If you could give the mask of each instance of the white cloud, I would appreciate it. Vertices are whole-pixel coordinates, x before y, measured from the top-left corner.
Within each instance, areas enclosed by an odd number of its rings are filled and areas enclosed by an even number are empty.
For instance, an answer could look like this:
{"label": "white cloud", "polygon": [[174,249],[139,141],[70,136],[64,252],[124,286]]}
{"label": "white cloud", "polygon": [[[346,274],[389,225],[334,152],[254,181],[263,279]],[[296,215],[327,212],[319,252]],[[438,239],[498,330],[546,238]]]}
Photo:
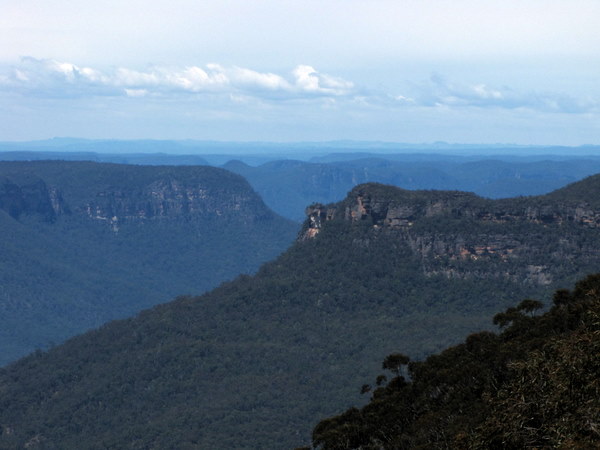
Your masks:
{"label": "white cloud", "polygon": [[413,97],[416,103],[423,106],[463,107],[494,108],[513,110],[518,109],[527,109],[548,112],[573,113],[581,113],[594,112],[600,110],[600,102],[592,98],[579,98],[564,94],[546,91],[542,92],[531,91],[527,92],[520,92],[507,86],[493,87],[483,83],[471,84],[448,81],[438,74],[433,74],[429,81],[415,86]]}
{"label": "white cloud", "polygon": [[[24,82],[28,82],[29,81],[29,77],[22,71],[18,69],[15,69],[14,74],[14,75],[18,81]],[[4,81],[5,80],[9,79],[7,77],[3,77]]]}
{"label": "white cloud", "polygon": [[147,95],[148,93],[149,92],[145,89],[125,89],[125,92],[128,97],[143,97]]}
{"label": "white cloud", "polygon": [[118,68],[112,77],[106,79],[106,84],[111,84],[119,86],[155,86],[159,85],[159,77],[153,73],[145,73],[123,68]]}
{"label": "white cloud", "polygon": [[318,73],[313,67],[306,65],[299,65],[292,72],[295,78],[295,84],[298,89],[308,93],[313,93],[337,95],[344,95],[354,90],[354,84],[351,82],[324,74]]}
{"label": "white cloud", "polygon": [[296,85],[304,90],[309,92],[314,91],[318,91],[319,87],[319,79],[316,73],[315,69],[310,66],[304,65],[300,65],[295,68],[293,72],[296,81]]}
{"label": "white cloud", "polygon": [[[290,90],[291,86],[283,77],[272,73],[262,73],[252,70],[238,67],[234,67],[230,72],[229,76],[237,83],[241,85],[255,86],[255,87],[274,91],[279,90],[283,90],[285,91]],[[226,70],[219,66],[222,71]]]}
{"label": "white cloud", "polygon": [[[245,103],[253,99],[262,102],[295,100],[336,99],[350,102],[356,107],[374,106],[388,108],[432,107],[457,108],[495,108],[508,110],[527,109],[546,112],[575,113],[596,112],[600,110],[600,101],[592,98],[581,98],[553,92],[519,92],[507,86],[495,86],[485,83],[465,83],[449,81],[436,73],[426,82],[415,84],[404,92],[394,94],[359,88],[351,81],[320,72],[310,65],[297,65],[287,76],[235,66],[227,67],[215,63],[207,64],[202,67],[193,65],[182,67],[153,66],[141,71],[124,67],[103,70],[49,59],[38,59],[26,57],[17,65],[0,72],[0,88],[26,97],[87,98],[102,96],[139,98],[143,97],[162,98],[176,96],[215,96],[224,102]],[[329,102],[329,106],[340,102]]]}
{"label": "white cloud", "polygon": [[103,72],[89,67],[81,67],[71,63],[45,59],[37,59],[28,57],[22,59],[18,66],[10,68],[1,83],[25,95],[36,96],[60,96],[62,92],[67,97],[105,95],[116,96],[120,95],[137,96],[142,92],[146,95],[150,93],[163,95],[174,94],[184,94],[221,93],[229,95],[286,99],[320,96],[327,97],[352,96],[355,92],[354,84],[343,79],[320,73],[311,66],[299,65],[293,70],[289,79],[281,75],[268,72],[262,72],[240,67],[224,67],[218,64],[208,64],[204,67],[188,66],[183,68],[161,67],[152,67],[142,71],[122,67]]}

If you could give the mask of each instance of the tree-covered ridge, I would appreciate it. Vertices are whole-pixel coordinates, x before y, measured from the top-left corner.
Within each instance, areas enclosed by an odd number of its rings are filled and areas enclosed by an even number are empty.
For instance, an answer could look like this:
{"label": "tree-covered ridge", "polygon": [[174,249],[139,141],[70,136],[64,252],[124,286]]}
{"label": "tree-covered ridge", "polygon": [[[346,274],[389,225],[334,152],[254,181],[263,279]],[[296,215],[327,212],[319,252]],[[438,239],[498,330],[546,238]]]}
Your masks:
{"label": "tree-covered ridge", "polygon": [[[332,415],[362,401],[357,387],[376,374],[383,356],[399,349],[413,360],[422,359],[464,339],[467,334],[490,327],[489,316],[512,305],[516,298],[541,298],[598,267],[599,229],[575,223],[493,222],[443,214],[420,219],[411,226],[378,226],[370,213],[357,220],[346,220],[343,214],[322,222],[314,238],[298,241],[277,259],[262,266],[255,276],[241,276],[200,297],[184,297],[146,311],[133,318],[111,323],[44,352],[39,352],[0,370],[0,429],[7,430],[0,437],[0,447],[72,448],[85,442],[88,448],[287,448],[308,443],[315,418]],[[482,239],[525,249],[506,259],[489,252],[484,258],[462,257],[462,250],[476,247]],[[429,198],[466,198],[463,208],[476,207],[480,199],[467,194],[437,192],[409,193],[376,184],[383,194]],[[528,267],[553,266],[549,285]],[[435,257],[451,250],[461,256],[454,259]],[[387,367],[397,367],[402,358],[388,361]],[[348,205],[356,205],[356,198],[349,198]],[[371,204],[380,202],[374,195]]]}
{"label": "tree-covered ridge", "polygon": [[[76,161],[0,161],[0,175],[2,182],[2,195],[6,196],[13,190],[19,188],[29,190],[42,183],[49,190],[58,190],[65,202],[71,206],[71,212],[82,210],[92,200],[112,194],[148,194],[147,201],[151,200],[153,189],[157,189],[156,183],[176,183],[185,188],[202,192],[208,196],[217,193],[233,193],[247,196],[250,206],[256,209],[264,208],[264,203],[252,190],[245,179],[226,170],[205,166],[144,166]],[[180,194],[182,198],[193,193],[184,189]]]}
{"label": "tree-covered ridge", "polygon": [[427,217],[446,216],[456,219],[468,219],[491,222],[525,222],[551,224],[575,223],[591,227],[600,227],[600,202],[596,194],[600,189],[600,175],[595,175],[545,195],[494,200],[483,198],[469,192],[424,190],[413,191],[376,183],[369,183],[356,186],[351,190],[343,201],[327,206],[315,205],[329,211],[328,217],[342,216],[346,219],[361,220],[369,217],[375,225],[412,225],[412,223],[393,223],[398,218],[410,222]]}
{"label": "tree-covered ridge", "polygon": [[293,242],[297,226],[270,211],[242,177],[218,168],[197,166],[137,166],[86,162],[38,161],[34,162],[0,162],[0,339],[0,364],[5,364],[38,348],[45,348],[112,319],[126,317],[182,293],[200,293],[242,273],[253,273],[260,264],[276,256]]}
{"label": "tree-covered ridge", "polygon": [[575,203],[583,203],[589,205],[594,208],[600,208],[600,198],[595,194],[600,188],[600,176],[595,175],[586,178],[579,182],[570,184],[560,189],[554,191],[544,196],[546,198],[553,201]]}
{"label": "tree-covered ridge", "polygon": [[596,205],[595,195],[600,189],[600,176],[594,176],[544,196],[494,200],[481,198],[474,194],[457,191],[408,191],[391,186],[372,183],[356,186],[341,203],[326,205],[315,204],[306,209],[309,219],[304,224],[300,234],[303,239],[314,237],[331,222],[351,222],[353,226],[370,228],[374,235],[390,235],[406,244],[426,275],[441,275],[451,278],[479,279],[486,278],[502,278],[513,281],[543,285],[551,285],[560,279],[575,282],[577,274],[593,272],[600,261],[600,251],[596,243],[600,233],[600,205]]}
{"label": "tree-covered ridge", "polygon": [[313,445],[320,449],[448,449],[600,448],[600,430],[597,423],[600,412],[600,275],[593,275],[577,283],[572,293],[564,289],[555,292],[552,309],[543,314],[535,314],[542,304],[528,299],[493,318],[504,330],[500,333],[482,332],[470,335],[462,344],[450,348],[421,362],[410,362],[403,354],[392,354],[385,359],[382,368],[388,372],[379,376],[372,385],[363,385],[362,393],[371,392],[371,401],[362,408],[351,408],[341,415],[321,421],[313,431]]}

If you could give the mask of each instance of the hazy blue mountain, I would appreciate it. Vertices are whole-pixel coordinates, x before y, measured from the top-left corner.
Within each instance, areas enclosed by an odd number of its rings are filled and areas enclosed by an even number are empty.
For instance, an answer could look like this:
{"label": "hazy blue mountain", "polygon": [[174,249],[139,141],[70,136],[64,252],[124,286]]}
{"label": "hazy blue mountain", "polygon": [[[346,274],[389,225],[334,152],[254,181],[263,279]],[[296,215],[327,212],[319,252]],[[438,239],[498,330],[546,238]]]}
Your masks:
{"label": "hazy blue mountain", "polygon": [[164,153],[102,153],[75,151],[70,152],[40,151],[9,151],[0,153],[0,161],[33,161],[52,160],[106,162],[124,164],[151,165],[208,165],[208,161],[197,155],[172,155]]}
{"label": "hazy blue mountain", "polygon": [[231,161],[222,167],[245,176],[269,206],[286,217],[301,221],[305,205],[314,202],[326,203],[341,200],[354,185],[369,182],[377,182],[390,184],[407,189],[453,189],[473,192],[489,198],[500,198],[544,194],[590,175],[600,172],[600,159],[547,160],[526,162],[454,157],[443,155],[400,155],[395,156],[352,159],[348,156],[340,161],[321,163],[288,160],[269,162],[256,167],[250,166],[240,161]]}
{"label": "hazy blue mountain", "polygon": [[120,141],[68,139],[53,139],[47,141],[16,143],[0,143],[0,160],[23,160],[58,159],[157,165],[186,165],[207,164],[224,167],[244,176],[270,207],[280,214],[295,221],[303,221],[305,206],[313,202],[332,202],[341,200],[352,187],[360,183],[380,182],[408,189],[456,189],[473,192],[489,198],[498,198],[544,194],[590,175],[600,172],[600,148],[596,146],[564,147],[457,145],[442,143],[415,145],[373,142],[273,143],[250,142],[246,143],[198,141],[156,141],[148,140]]}
{"label": "hazy blue mountain", "polygon": [[0,363],[6,363],[37,348],[42,348],[112,319],[125,317],[179,294],[203,292],[241,273],[250,273],[285,249],[296,235],[297,226],[270,211],[244,179],[222,169],[198,166],[144,166],[105,164],[86,162],[41,161],[37,162],[0,162],[0,325]]}
{"label": "hazy blue mountain", "polygon": [[[577,158],[584,156],[598,157],[600,153],[600,146],[583,146],[575,147],[492,144],[450,144],[442,142],[418,144],[372,141],[281,142],[249,142],[185,140],[123,140],[64,138],[54,138],[45,140],[16,142],[0,142],[0,152],[17,151],[91,152],[116,154],[121,153],[158,153],[196,155],[205,156],[236,155],[240,158],[262,158],[262,160],[292,159],[307,160],[313,158],[333,158],[337,162],[342,155],[382,156],[395,158],[414,155],[441,155],[451,157],[468,157],[487,158],[501,156],[533,157],[539,160],[547,155],[558,156],[566,155]],[[222,164],[227,161],[213,163]]]}

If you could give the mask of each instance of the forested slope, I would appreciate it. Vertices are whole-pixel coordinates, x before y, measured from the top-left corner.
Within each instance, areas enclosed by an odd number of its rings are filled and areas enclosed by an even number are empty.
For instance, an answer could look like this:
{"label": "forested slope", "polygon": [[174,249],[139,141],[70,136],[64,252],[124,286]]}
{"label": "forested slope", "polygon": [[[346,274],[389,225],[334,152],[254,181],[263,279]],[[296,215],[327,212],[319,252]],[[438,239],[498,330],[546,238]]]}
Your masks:
{"label": "forested slope", "polygon": [[394,353],[385,358],[382,365],[385,373],[378,376],[373,383],[363,385],[362,392],[371,396],[369,404],[360,409],[352,408],[340,415],[321,421],[313,432],[314,447],[324,450],[359,449],[499,449],[549,448],[584,449],[600,448],[600,431],[597,424],[600,410],[600,275],[593,275],[577,283],[573,291],[559,290],[554,295],[552,309],[539,316],[541,303],[527,299],[495,316],[494,321],[504,329],[501,333],[482,332],[470,335],[462,344],[450,348],[421,362],[411,362],[402,353]]}
{"label": "forested slope", "polygon": [[0,363],[5,363],[38,348],[45,348],[66,338],[112,319],[125,317],[182,293],[198,294],[242,273],[252,273],[263,262],[274,257],[289,245],[297,233],[295,225],[271,212],[242,178],[224,170],[210,167],[159,167],[56,161],[36,162],[0,162],[0,169],[0,326]]}
{"label": "forested slope", "polygon": [[375,184],[361,185],[352,190],[342,203],[312,206],[298,242],[277,259],[264,265],[255,276],[242,276],[200,297],[184,297],[77,337],[46,352],[39,352],[0,370],[0,445],[9,448],[67,448],[83,444],[88,448],[283,448],[307,444],[316,419],[333,415],[361,401],[359,386],[379,373],[382,358],[400,350],[416,361],[461,341],[468,334],[492,326],[489,318],[524,298],[548,299],[555,288],[570,286],[572,281],[600,266],[600,212],[594,202],[600,192],[600,177],[592,177],[573,187],[542,197],[495,201],[459,192],[411,191]]}

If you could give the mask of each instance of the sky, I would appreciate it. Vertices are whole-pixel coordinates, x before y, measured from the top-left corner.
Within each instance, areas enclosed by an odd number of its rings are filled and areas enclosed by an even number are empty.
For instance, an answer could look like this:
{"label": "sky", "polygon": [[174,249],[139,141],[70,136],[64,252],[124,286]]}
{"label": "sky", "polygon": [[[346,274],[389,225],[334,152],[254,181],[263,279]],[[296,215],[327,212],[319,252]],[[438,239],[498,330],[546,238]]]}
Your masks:
{"label": "sky", "polygon": [[105,139],[189,139],[235,141],[314,141],[351,140],[426,143],[431,142],[554,145],[600,144],[600,1],[596,0],[191,0],[52,0],[0,0],[0,141],[45,139],[60,136]]}

